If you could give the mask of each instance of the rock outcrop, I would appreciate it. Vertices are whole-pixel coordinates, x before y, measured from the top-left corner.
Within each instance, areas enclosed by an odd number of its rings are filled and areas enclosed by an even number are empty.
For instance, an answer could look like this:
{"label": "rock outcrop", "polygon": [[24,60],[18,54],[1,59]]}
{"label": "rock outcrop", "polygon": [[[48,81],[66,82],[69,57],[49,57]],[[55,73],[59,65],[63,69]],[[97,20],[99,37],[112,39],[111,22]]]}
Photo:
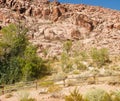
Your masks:
{"label": "rock outcrop", "polygon": [[108,48],[110,52],[110,54],[120,54],[120,12],[115,10],[107,9],[106,9],[102,7],[85,5],[83,4],[62,4],[58,2],[54,1],[55,2],[51,2],[47,0],[0,0],[0,29],[10,23],[15,23],[18,21],[22,20],[29,29],[28,35],[30,39],[31,40],[29,41],[38,46],[38,53],[40,56],[44,56],[42,53],[43,50],[46,49],[48,50],[48,54],[47,57],[51,56],[55,56],[59,55],[62,51],[62,49],[64,41],[68,40],[72,40],[73,44],[73,49],[76,44],[76,41],[80,41],[81,45],[83,46],[79,49],[91,49],[92,47],[103,48]]}

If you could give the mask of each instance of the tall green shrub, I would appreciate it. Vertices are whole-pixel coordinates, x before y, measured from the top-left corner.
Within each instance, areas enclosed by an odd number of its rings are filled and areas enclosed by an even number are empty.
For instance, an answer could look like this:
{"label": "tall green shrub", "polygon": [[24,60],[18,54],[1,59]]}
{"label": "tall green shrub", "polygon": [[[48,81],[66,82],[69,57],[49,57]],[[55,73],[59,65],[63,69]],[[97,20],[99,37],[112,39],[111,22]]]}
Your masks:
{"label": "tall green shrub", "polygon": [[47,65],[46,65],[44,60],[38,57],[36,52],[37,48],[29,43],[27,37],[26,32],[27,34],[27,29],[21,26],[13,25],[15,24],[10,24],[10,25],[5,27],[1,30],[2,36],[1,40],[0,41],[0,84],[3,83],[4,83],[8,84],[17,82],[23,80],[31,80],[36,79],[43,75],[45,75],[48,69]]}

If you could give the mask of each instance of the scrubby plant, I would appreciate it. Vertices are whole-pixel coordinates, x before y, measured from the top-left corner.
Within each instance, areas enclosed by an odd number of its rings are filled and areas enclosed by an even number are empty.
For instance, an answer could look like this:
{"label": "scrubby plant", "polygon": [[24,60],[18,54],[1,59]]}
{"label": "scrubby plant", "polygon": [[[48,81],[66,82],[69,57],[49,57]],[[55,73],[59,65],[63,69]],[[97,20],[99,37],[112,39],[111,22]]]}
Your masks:
{"label": "scrubby plant", "polygon": [[36,101],[36,99],[34,98],[29,97],[29,93],[27,92],[21,92],[17,95],[19,96],[19,101]]}
{"label": "scrubby plant", "polygon": [[53,75],[53,80],[60,81],[58,80],[63,80],[67,78],[67,74],[63,72],[58,73]]}
{"label": "scrubby plant", "polygon": [[71,92],[69,93],[71,94],[65,97],[65,101],[84,101],[82,95],[80,94],[78,89],[76,88]]}
{"label": "scrubby plant", "polygon": [[72,46],[72,42],[73,41],[69,40],[67,41],[63,44],[63,48],[68,54]]}
{"label": "scrubby plant", "polygon": [[82,51],[80,52],[81,60],[83,60],[84,61],[88,59],[88,55],[86,51]]}
{"label": "scrubby plant", "polygon": [[110,61],[109,57],[109,53],[107,49],[106,48],[96,49],[98,48],[95,48],[91,49],[91,50],[90,54],[93,61],[94,64],[95,62],[96,66],[100,67],[104,65]]}
{"label": "scrubby plant", "polygon": [[40,81],[39,86],[46,87],[53,85],[54,85],[54,82],[52,81],[43,81],[45,82],[41,82]]}
{"label": "scrubby plant", "polygon": [[22,99],[19,101],[38,101],[34,98],[28,98],[26,99]]}
{"label": "scrubby plant", "polygon": [[70,72],[73,68],[72,69],[73,64],[73,60],[72,62],[71,59],[68,54],[69,53],[63,52],[61,55],[61,61],[60,59],[61,63],[61,66],[63,71],[66,72]]}
{"label": "scrubby plant", "polygon": [[84,97],[84,100],[87,101],[111,101],[111,98],[109,94],[105,91],[101,89],[92,89],[88,90]]}
{"label": "scrubby plant", "polygon": [[37,56],[37,48],[29,43],[27,36],[27,29],[23,27],[18,25],[10,24],[9,26],[3,27],[1,31],[2,35],[0,42],[0,84],[5,83],[5,84],[9,84],[21,81],[22,80],[32,80],[37,79],[43,76],[44,75],[48,74],[49,70],[49,69],[46,64],[46,61],[45,61],[41,58]]}
{"label": "scrubby plant", "polygon": [[80,74],[80,71],[79,70],[75,70],[74,69],[73,74],[77,74],[75,75]]}
{"label": "scrubby plant", "polygon": [[77,65],[77,69],[80,70],[86,70],[87,68],[87,66],[81,62],[78,62]]}
{"label": "scrubby plant", "polygon": [[58,85],[52,85],[48,87],[47,92],[50,93],[58,92],[62,90],[62,89],[63,88]]}

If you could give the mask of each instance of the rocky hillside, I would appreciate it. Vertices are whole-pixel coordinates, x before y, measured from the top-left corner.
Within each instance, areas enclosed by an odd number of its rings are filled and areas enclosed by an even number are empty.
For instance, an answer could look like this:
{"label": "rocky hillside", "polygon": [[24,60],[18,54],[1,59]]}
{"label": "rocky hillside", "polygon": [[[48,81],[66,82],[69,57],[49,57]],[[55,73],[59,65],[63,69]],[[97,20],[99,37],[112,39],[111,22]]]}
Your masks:
{"label": "rocky hillside", "polygon": [[47,56],[54,56],[58,55],[62,52],[63,48],[63,43],[68,40],[72,40],[73,45],[72,48],[75,49],[82,49],[84,50],[93,48],[91,47],[104,48],[108,48],[110,52],[110,54],[116,54],[114,55],[120,54],[120,12],[118,11],[103,8],[103,7],[92,6],[81,4],[62,4],[58,2],[54,1],[55,2],[51,2],[47,0],[0,0],[0,29],[10,23],[14,23],[19,22],[24,23],[25,26],[29,28],[28,37],[29,35],[30,42],[38,46],[38,52],[40,56],[43,56],[42,52],[47,49]]}

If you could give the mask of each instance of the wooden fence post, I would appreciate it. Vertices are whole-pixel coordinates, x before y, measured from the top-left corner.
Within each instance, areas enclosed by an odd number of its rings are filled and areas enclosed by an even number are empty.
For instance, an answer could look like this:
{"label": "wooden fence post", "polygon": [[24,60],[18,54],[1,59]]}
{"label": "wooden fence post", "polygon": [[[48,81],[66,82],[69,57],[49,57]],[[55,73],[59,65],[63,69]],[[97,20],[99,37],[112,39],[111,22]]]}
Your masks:
{"label": "wooden fence post", "polygon": [[66,83],[65,85],[65,81],[67,79],[63,79],[63,82],[64,84],[63,84],[65,88]]}
{"label": "wooden fence post", "polygon": [[37,91],[38,87],[37,80],[35,81],[36,89]]}
{"label": "wooden fence post", "polygon": [[93,76],[94,80],[95,85],[96,83],[96,75]]}
{"label": "wooden fence post", "polygon": [[0,87],[2,90],[2,95],[4,95],[5,91],[4,92],[5,88],[4,90],[4,85],[0,85]]}

